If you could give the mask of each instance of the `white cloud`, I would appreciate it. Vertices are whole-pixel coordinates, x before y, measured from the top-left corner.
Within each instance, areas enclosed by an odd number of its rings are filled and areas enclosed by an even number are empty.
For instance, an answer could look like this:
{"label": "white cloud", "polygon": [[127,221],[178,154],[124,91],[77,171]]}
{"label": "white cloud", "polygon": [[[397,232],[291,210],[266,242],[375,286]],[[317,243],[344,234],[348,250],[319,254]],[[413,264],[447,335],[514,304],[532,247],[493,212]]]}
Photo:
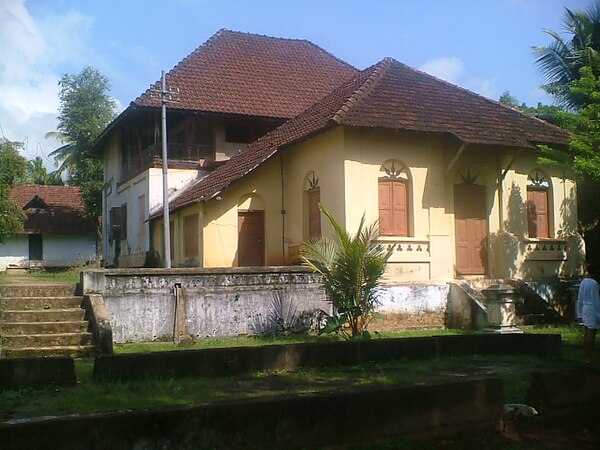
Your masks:
{"label": "white cloud", "polygon": [[55,69],[59,63],[79,60],[85,52],[85,40],[94,20],[72,11],[62,15],[48,15],[36,21],[28,11],[24,0],[0,1],[0,46],[2,50],[0,61],[0,131],[3,136],[11,140],[22,141],[27,144],[23,155],[29,158],[40,155],[48,161],[47,155],[58,146],[58,142],[44,138],[45,133],[56,129],[59,103],[57,82],[61,75]]}
{"label": "white cloud", "polygon": [[419,69],[431,75],[452,83],[457,84],[459,79],[465,72],[465,66],[461,59],[453,56],[454,57],[442,57],[431,60],[422,65]]}
{"label": "white cloud", "polygon": [[468,72],[467,68],[461,59],[455,56],[441,57],[428,61],[419,67],[419,69],[429,74],[454,84],[458,85],[489,98],[495,98],[499,95],[496,86],[496,78],[484,78],[473,76]]}

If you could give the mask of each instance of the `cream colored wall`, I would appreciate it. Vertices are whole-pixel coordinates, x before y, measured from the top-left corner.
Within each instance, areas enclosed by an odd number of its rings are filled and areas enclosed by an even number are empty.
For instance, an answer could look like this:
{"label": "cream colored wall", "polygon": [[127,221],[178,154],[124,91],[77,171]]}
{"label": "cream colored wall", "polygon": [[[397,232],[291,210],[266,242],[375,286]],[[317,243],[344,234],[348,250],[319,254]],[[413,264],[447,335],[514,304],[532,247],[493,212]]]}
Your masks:
{"label": "cream colored wall", "polygon": [[[534,154],[507,149],[467,146],[453,163],[459,147],[455,142],[440,137],[366,129],[346,129],[339,127],[285,149],[254,172],[224,191],[219,200],[213,199],[203,205],[204,211],[187,209],[178,214],[200,213],[203,226],[202,265],[206,267],[228,267],[237,265],[237,211],[247,209],[264,209],[265,215],[266,265],[275,265],[292,262],[291,253],[307,238],[306,201],[307,175],[312,174],[318,179],[322,204],[328,207],[343,225],[351,231],[355,230],[364,211],[368,223],[378,218],[378,181],[381,165],[393,159],[405,165],[410,178],[412,210],[412,235],[406,238],[382,237],[382,242],[420,249],[420,253],[395,253],[391,258],[388,273],[388,282],[453,279],[455,275],[454,185],[462,182],[466,175],[476,176],[475,184],[485,185],[489,236],[488,277],[509,276],[527,278],[536,278],[579,273],[582,255],[578,238],[575,233],[576,224],[575,187],[572,181],[563,179],[560,173],[551,173],[554,236],[569,240],[568,260],[557,260],[558,253],[532,258],[527,252],[526,186],[528,174],[537,167]],[[322,219],[323,234],[329,234],[326,221]],[[506,172],[499,191],[498,175]],[[182,254],[183,248],[176,247],[176,259],[178,254]],[[284,205],[281,204],[283,174]]]}
{"label": "cream colored wall", "polygon": [[[286,245],[291,246],[296,246],[308,239],[307,200],[307,175],[312,174],[319,182],[321,204],[328,208],[341,223],[345,225],[347,204],[344,202],[345,190],[343,158],[344,154],[344,136],[343,129],[339,128],[298,144],[284,152],[285,197],[286,221]],[[323,234],[327,233],[328,222],[322,216],[321,227]]]}
{"label": "cream colored wall", "polygon": [[[503,185],[504,216],[502,233],[500,235],[504,242],[498,242],[497,247],[513,249],[509,255],[497,248],[496,254],[500,256],[504,253],[504,257],[496,262],[498,275],[530,279],[545,278],[557,276],[578,276],[582,273],[584,260],[584,247],[582,238],[577,232],[577,217],[576,186],[573,180],[566,178],[562,170],[538,166],[533,154],[524,154],[519,157],[505,178]],[[549,205],[550,239],[528,238],[526,207],[527,197],[528,175],[537,168],[549,181]],[[566,243],[566,251],[550,251],[558,244]],[[536,247],[548,250],[531,254],[531,249]]]}
{"label": "cream colored wall", "polygon": [[203,237],[204,246],[203,257],[203,267],[228,267],[237,266],[238,220],[238,209],[243,210],[250,208],[264,210],[265,228],[265,261],[267,265],[283,265],[282,235],[281,188],[280,161],[279,157],[275,157],[249,175],[241,182],[236,183],[230,188],[225,191],[217,199],[213,199],[203,205],[205,212],[202,223],[204,224]]}

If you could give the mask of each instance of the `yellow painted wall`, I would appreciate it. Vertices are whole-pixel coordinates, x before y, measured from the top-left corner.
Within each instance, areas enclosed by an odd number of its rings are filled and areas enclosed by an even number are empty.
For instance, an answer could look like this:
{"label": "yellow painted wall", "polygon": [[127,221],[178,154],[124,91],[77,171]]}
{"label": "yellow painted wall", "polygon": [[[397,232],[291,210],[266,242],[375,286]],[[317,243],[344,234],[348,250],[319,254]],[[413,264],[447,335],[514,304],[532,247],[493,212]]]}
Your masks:
{"label": "yellow painted wall", "polygon": [[238,235],[237,224],[238,210],[257,209],[263,209],[265,220],[265,260],[267,265],[278,265],[283,264],[282,236],[281,193],[281,181],[279,157],[275,157],[249,175],[241,182],[236,183],[222,193],[218,199],[213,199],[206,203],[204,207],[205,212],[203,220],[204,225],[203,242],[204,242],[203,261],[204,267],[226,267],[237,266],[237,249]]}
{"label": "yellow painted wall", "polygon": [[[318,180],[322,204],[329,208],[342,224],[351,231],[355,230],[364,211],[368,223],[378,218],[378,181],[381,165],[392,159],[405,165],[411,185],[410,198],[412,205],[412,235],[406,238],[382,237],[382,242],[402,244],[403,252],[396,252],[390,261],[388,276],[389,282],[450,279],[454,277],[455,252],[454,229],[454,185],[463,182],[464,177],[475,177],[475,183],[486,186],[486,204],[489,238],[488,277],[510,276],[528,278],[543,278],[557,275],[575,275],[581,272],[582,253],[580,237],[575,233],[576,225],[575,187],[572,181],[562,178],[562,174],[547,172],[551,181],[554,237],[568,239],[570,253],[566,262],[547,254],[544,258],[532,259],[528,253],[526,205],[527,176],[536,166],[535,156],[528,150],[517,152],[513,149],[467,146],[456,159],[460,145],[450,139],[432,135],[396,132],[370,129],[353,129],[338,127],[288,148],[222,193],[219,200],[213,199],[203,205],[203,212],[199,206],[181,211],[179,215],[200,213],[202,227],[202,264],[206,267],[228,267],[237,265],[237,210],[262,209],[265,213],[266,265],[277,265],[291,262],[290,253],[307,238],[307,176]],[[326,221],[322,218],[323,235],[329,233]],[[505,171],[505,177],[499,187],[498,176]],[[420,253],[404,250],[419,248]],[[282,206],[282,176],[284,202]]]}

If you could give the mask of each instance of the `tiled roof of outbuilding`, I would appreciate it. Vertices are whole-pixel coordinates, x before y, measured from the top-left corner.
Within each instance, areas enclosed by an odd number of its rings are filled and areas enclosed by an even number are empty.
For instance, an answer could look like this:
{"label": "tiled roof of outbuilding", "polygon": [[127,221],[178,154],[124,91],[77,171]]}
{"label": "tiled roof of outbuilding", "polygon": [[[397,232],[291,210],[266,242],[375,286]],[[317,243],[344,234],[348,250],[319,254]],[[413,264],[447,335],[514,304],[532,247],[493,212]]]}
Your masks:
{"label": "tiled roof of outbuilding", "polygon": [[[167,87],[179,89],[179,101],[170,106],[175,109],[281,118],[290,118],[298,114],[357,73],[356,69],[308,41],[302,40],[277,38],[225,30],[221,30],[204,43],[166,74]],[[136,106],[160,107],[159,100],[150,97],[149,89],[133,102]],[[160,81],[152,87],[160,88]]]}
{"label": "tiled roof of outbuilding", "polygon": [[30,204],[40,212],[26,211],[27,217],[24,226],[24,232],[28,234],[85,234],[94,232],[94,225],[82,216],[85,208],[79,187],[67,186],[23,185],[16,185],[11,188],[10,197],[21,209]]}
{"label": "tiled roof of outbuilding", "polygon": [[363,71],[352,79],[346,82],[302,113],[290,120],[249,146],[225,164],[204,178],[191,185],[171,202],[170,209],[176,209],[201,201],[206,201],[216,196],[224,189],[256,168],[283,147],[311,136],[325,129],[340,125],[363,127],[373,127],[453,134],[467,144],[482,144],[532,148],[534,143],[566,145],[570,139],[567,132],[543,121],[402,64],[389,57],[379,63]]}

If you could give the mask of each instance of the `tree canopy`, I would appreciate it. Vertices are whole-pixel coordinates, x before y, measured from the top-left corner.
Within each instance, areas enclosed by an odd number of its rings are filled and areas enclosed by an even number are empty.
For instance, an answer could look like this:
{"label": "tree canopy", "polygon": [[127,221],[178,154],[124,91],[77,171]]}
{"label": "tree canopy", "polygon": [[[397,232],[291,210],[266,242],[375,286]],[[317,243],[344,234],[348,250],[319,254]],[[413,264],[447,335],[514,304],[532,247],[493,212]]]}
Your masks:
{"label": "tree canopy", "polygon": [[10,190],[11,186],[22,181],[25,177],[26,160],[20,155],[18,150],[22,145],[2,138],[0,140],[0,243],[6,241],[9,237],[22,230],[25,216],[22,210],[9,197]]}
{"label": "tree canopy", "polygon": [[83,195],[86,208],[85,216],[95,221],[102,214],[101,207],[101,200],[103,180],[103,166],[102,161],[92,158],[89,153],[91,146],[110,121],[115,117],[115,102],[108,94],[110,87],[109,80],[94,67],[85,67],[80,73],[72,75],[66,74],[59,80],[59,92],[60,106],[58,118],[58,132],[54,135],[59,136],[63,145],[50,154],[60,165],[57,172],[61,174],[67,172],[67,184],[80,186]]}
{"label": "tree canopy", "polygon": [[534,52],[537,56],[536,62],[544,77],[543,89],[553,96],[559,105],[572,109],[577,109],[584,103],[586,99],[570,89],[573,81],[582,77],[582,67],[588,67],[594,75],[600,74],[600,2],[596,0],[591,2],[588,8],[584,11],[576,11],[566,8],[563,20],[563,31],[567,35],[563,36],[554,30],[543,30],[554,39],[548,46],[533,47]]}

